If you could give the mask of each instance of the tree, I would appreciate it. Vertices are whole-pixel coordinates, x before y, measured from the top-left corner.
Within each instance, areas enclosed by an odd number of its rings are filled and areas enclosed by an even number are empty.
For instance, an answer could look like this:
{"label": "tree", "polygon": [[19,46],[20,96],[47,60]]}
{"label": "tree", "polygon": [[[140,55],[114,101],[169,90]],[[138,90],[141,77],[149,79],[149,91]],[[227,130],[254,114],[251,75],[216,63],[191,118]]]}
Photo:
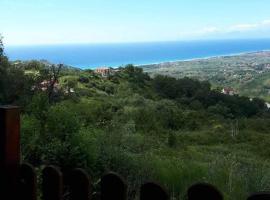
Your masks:
{"label": "tree", "polygon": [[175,147],[177,143],[177,139],[175,135],[175,133],[171,132],[170,131],[168,138],[168,146],[171,147]]}
{"label": "tree", "polygon": [[4,103],[6,98],[6,92],[5,90],[6,86],[5,86],[7,74],[7,68],[9,64],[6,57],[4,55],[4,48],[2,40],[2,36],[0,34],[0,103]]}
{"label": "tree", "polygon": [[73,134],[77,133],[80,127],[80,122],[77,117],[77,115],[73,113],[75,112],[70,112],[70,108],[65,105],[61,104],[50,107],[47,118],[47,132],[48,130],[47,136],[50,138],[57,138],[61,140],[61,141],[65,141],[69,139]]}
{"label": "tree", "polygon": [[4,52],[4,48],[2,40],[2,38],[0,35],[0,103],[5,104],[12,104],[17,101],[24,96],[25,93],[27,89],[29,90],[28,86],[28,81],[25,75],[24,76],[24,71],[10,64],[10,63],[7,57],[5,56]]}
{"label": "tree", "polygon": [[133,87],[137,86],[141,87],[141,88],[145,86],[145,82],[149,80],[150,80],[150,78],[148,74],[143,72],[143,69],[138,67],[132,66],[134,65],[129,64],[128,66],[127,64],[123,71],[127,76],[129,82],[133,84],[132,85]]}
{"label": "tree", "polygon": [[46,86],[47,89],[46,90],[49,102],[50,103],[52,103],[54,99],[54,96],[56,92],[56,84],[58,83],[61,71],[63,67],[63,64],[58,64],[60,65],[52,65],[49,67],[45,68],[40,72],[41,74],[41,81],[45,81],[47,83]]}
{"label": "tree", "polygon": [[3,38],[0,34],[0,57],[2,57],[4,52],[4,48],[3,41],[2,42]]}
{"label": "tree", "polygon": [[161,96],[167,98],[173,99],[177,97],[178,96],[177,89],[177,84],[176,79],[171,77],[159,75],[158,75],[154,78],[153,82],[153,86],[157,93]]}

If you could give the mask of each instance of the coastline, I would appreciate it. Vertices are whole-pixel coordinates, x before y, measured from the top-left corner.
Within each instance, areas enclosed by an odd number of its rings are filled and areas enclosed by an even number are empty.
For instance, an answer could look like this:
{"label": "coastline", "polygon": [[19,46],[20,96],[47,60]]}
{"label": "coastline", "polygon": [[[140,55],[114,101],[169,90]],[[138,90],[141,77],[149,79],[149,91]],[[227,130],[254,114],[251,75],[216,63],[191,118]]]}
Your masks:
{"label": "coastline", "polygon": [[[270,53],[270,49],[265,49],[267,50],[251,51],[245,51],[237,53],[225,54],[215,55],[213,56],[199,57],[187,59],[181,59],[166,61],[159,62],[155,62],[140,64],[133,64],[134,66],[143,68],[147,68],[148,66],[159,65],[170,64],[183,62],[202,61],[208,60],[211,59],[229,57],[240,56],[244,56],[250,54],[266,53]],[[84,66],[79,67],[73,66],[74,67],[83,70],[91,69],[93,70],[98,68],[100,67],[82,67]],[[108,65],[107,67],[115,69],[125,66],[123,63],[122,65],[114,66],[112,66]],[[130,64],[132,64],[131,62]]]}
{"label": "coastline", "polygon": [[[91,69],[94,70],[104,66],[113,68],[117,68],[122,67],[128,64],[132,64],[135,66],[147,69],[148,67],[158,65],[171,65],[175,63],[188,62],[202,61],[210,59],[220,58],[224,57],[243,56],[247,54],[253,54],[266,52],[270,52],[270,39],[269,41],[269,45],[264,47],[251,50],[234,50],[235,53],[218,52],[214,53],[215,49],[214,48],[211,54],[211,48],[208,52],[208,46],[200,46],[198,50],[196,46],[197,54],[182,54],[181,52],[182,48],[180,48],[180,53],[177,49],[160,52],[159,56],[156,57],[149,60],[147,58],[151,57],[151,51],[149,56],[147,51],[143,58],[141,50],[140,48],[137,56],[136,52],[127,54],[128,55],[132,55],[132,62],[126,61],[130,59],[125,59],[117,54],[115,60],[106,54],[104,56],[97,56],[97,61],[93,55],[94,62],[86,55],[89,54],[88,48],[83,51],[77,51],[76,53],[72,52],[72,56],[69,56],[69,49],[67,52],[63,49],[57,47],[57,49],[48,49],[46,48],[41,50],[36,54],[32,52],[33,48],[27,49],[24,51],[15,49],[11,50],[7,54],[11,61],[22,60],[20,61],[39,60],[45,60],[52,64],[63,63],[68,66],[71,66],[78,69],[83,70]],[[175,58],[171,59],[166,56],[166,53],[173,54]],[[28,52],[22,55],[21,56],[20,52]],[[227,45],[227,47],[233,48],[233,46]],[[201,54],[207,54],[205,55],[199,55]],[[50,52],[53,50],[53,53]],[[84,63],[86,64],[79,64]]]}
{"label": "coastline", "polygon": [[212,56],[202,57],[193,58],[189,59],[184,59],[168,61],[152,63],[142,64],[135,65],[133,66],[140,67],[145,67],[154,65],[171,64],[175,63],[184,62],[200,61],[212,59],[219,58],[229,57],[240,56],[244,56],[250,54],[267,53],[267,52],[270,53],[270,49],[266,49],[268,50],[252,51],[241,52],[239,53],[225,54]]}

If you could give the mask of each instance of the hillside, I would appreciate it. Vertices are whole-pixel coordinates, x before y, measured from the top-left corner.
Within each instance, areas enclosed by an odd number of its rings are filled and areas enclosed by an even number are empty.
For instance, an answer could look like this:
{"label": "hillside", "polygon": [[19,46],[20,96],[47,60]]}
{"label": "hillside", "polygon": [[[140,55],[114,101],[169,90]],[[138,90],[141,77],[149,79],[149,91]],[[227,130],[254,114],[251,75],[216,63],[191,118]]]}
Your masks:
{"label": "hillside", "polygon": [[142,66],[146,72],[152,75],[159,74],[166,75],[178,78],[189,77],[201,80],[206,80],[210,81],[213,86],[222,88],[227,87],[231,87],[241,95],[252,97],[252,98],[257,97],[263,98],[268,101],[270,101],[270,87],[269,83],[270,77],[270,52],[265,51],[263,52],[248,53],[239,55],[231,56],[224,56],[205,59],[200,59],[189,61],[174,62],[149,65]]}
{"label": "hillside", "polygon": [[109,70],[107,74],[103,74],[97,71],[87,70],[77,70],[60,65],[49,65],[39,61],[11,63],[4,55],[0,55],[0,104],[20,104],[22,112],[21,139],[22,159],[34,165],[37,169],[41,169],[46,164],[61,166],[63,171],[76,167],[86,168],[95,183],[94,192],[99,192],[99,177],[106,171],[114,171],[120,173],[128,181],[129,199],[138,199],[137,187],[144,181],[155,180],[167,187],[173,199],[183,199],[187,188],[196,182],[206,182],[216,185],[222,192],[228,200],[244,199],[252,192],[270,189],[270,171],[269,150],[270,113],[263,100],[255,98],[251,101],[248,97],[233,96],[222,94],[218,90],[214,90],[209,82],[186,78],[179,79],[163,76],[151,77],[140,68],[129,65],[123,68]]}

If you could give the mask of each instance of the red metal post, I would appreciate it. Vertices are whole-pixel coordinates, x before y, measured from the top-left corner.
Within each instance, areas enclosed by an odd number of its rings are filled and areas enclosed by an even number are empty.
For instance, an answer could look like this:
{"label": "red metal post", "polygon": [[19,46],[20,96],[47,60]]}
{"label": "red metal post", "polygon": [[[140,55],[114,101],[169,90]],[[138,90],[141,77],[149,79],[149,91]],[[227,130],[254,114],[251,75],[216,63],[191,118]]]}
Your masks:
{"label": "red metal post", "polygon": [[0,109],[0,184],[1,182],[0,191],[0,198],[5,197],[10,197],[7,199],[15,199],[18,192],[18,183],[20,160],[20,113],[19,108],[14,106],[1,106]]}

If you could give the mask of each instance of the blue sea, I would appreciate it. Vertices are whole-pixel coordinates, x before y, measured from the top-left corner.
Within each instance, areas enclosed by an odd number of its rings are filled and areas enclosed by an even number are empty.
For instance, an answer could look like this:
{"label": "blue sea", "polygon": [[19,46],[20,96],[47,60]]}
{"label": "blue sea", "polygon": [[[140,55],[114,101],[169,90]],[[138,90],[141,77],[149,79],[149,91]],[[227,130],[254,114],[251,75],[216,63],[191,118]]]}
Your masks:
{"label": "blue sea", "polygon": [[83,44],[61,45],[44,45],[22,46],[6,46],[5,51],[8,57],[12,60],[30,60],[34,59],[41,60],[43,59],[56,64],[61,63],[83,69],[91,69],[102,66],[115,67],[122,66],[128,64],[140,65],[173,61],[188,60],[192,59],[228,55],[266,50],[270,50],[270,39],[254,39],[250,40],[222,40],[200,41],[162,42],[136,43],[108,44]]}

